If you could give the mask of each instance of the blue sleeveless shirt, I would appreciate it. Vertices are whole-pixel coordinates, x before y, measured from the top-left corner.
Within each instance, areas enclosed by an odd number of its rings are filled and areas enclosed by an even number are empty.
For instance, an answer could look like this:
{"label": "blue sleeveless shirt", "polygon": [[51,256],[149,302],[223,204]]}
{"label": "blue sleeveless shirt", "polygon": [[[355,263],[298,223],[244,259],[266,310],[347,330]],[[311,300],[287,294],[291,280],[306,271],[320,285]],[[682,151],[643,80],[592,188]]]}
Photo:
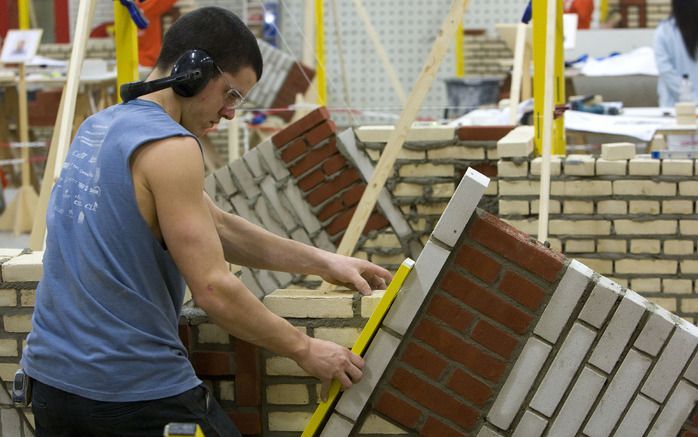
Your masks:
{"label": "blue sleeveless shirt", "polygon": [[52,190],[47,216],[47,240],[43,263],[44,273],[37,289],[37,301],[21,364],[28,375],[50,386],[94,400],[123,402],[155,399],[177,395],[200,384],[178,335],[178,321],[184,297],[184,281],[170,255],[154,236],[138,209],[129,162],[134,151],[144,143],[175,136],[194,136],[177,123],[158,104],[143,100],[134,100],[125,104],[115,105],[88,118],[80,127],[70,148],[59,179]]}

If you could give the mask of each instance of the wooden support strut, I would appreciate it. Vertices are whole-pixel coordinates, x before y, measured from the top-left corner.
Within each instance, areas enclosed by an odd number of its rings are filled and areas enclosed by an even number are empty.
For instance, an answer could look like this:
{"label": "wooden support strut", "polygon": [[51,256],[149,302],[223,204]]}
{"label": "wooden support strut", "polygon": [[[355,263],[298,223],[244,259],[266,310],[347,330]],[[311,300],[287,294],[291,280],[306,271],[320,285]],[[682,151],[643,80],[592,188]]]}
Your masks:
{"label": "wooden support strut", "polygon": [[93,16],[96,0],[80,0],[72,50],[68,70],[66,83],[62,94],[45,169],[40,194],[30,238],[29,245],[32,250],[42,250],[44,246],[44,239],[46,231],[46,216],[51,189],[59,175],[66,156],[72,135],[72,126],[75,113],[75,108],[79,86],[80,73],[84,58],[91,20]]}
{"label": "wooden support strut", "polygon": [[[350,256],[353,252],[360,236],[376,203],[378,197],[388,178],[392,173],[395,161],[402,147],[424,99],[431,86],[440,65],[447,51],[449,43],[452,39],[459,22],[463,19],[468,0],[453,0],[451,6],[420,74],[396,125],[389,138],[373,174],[362,196],[339,246],[337,250],[338,254]],[[320,288],[326,290],[333,287],[329,284],[324,282]]]}

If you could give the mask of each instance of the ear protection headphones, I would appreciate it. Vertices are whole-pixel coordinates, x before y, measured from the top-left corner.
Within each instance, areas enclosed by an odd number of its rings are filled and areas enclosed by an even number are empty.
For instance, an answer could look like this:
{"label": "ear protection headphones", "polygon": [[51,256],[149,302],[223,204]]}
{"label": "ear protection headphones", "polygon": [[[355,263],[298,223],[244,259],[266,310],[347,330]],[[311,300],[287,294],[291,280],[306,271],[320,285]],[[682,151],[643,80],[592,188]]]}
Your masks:
{"label": "ear protection headphones", "polygon": [[166,88],[171,87],[176,94],[185,97],[191,97],[200,92],[217,72],[217,67],[214,61],[205,51],[198,49],[193,49],[186,52],[177,60],[172,69],[171,76],[146,82],[134,82],[123,84],[120,88],[120,95],[123,101],[127,102],[140,96],[158,91]]}

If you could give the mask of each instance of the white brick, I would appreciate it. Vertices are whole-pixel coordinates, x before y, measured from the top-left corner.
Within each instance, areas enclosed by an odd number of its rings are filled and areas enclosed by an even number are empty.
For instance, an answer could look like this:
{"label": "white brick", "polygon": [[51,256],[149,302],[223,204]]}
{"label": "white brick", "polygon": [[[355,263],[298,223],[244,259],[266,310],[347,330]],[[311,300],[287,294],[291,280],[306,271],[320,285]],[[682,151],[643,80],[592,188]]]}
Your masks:
{"label": "white brick", "polygon": [[663,250],[666,255],[691,255],[694,251],[694,242],[691,240],[665,240]]}
{"label": "white brick", "polygon": [[376,290],[369,296],[361,296],[361,318],[369,318],[373,313],[383,296],[386,290]]}
{"label": "white brick", "polygon": [[230,340],[229,334],[217,325],[208,323],[198,325],[198,341],[201,343],[206,343],[229,344]]}
{"label": "white brick", "polygon": [[635,157],[636,149],[635,144],[627,142],[621,142],[619,143],[610,143],[602,144],[601,157],[606,160],[626,160],[631,159]]}
{"label": "white brick", "polygon": [[597,159],[596,164],[596,176],[607,176],[611,175],[613,176],[626,175],[627,171],[627,160],[621,160],[617,161],[601,159]]}
{"label": "white brick", "polygon": [[[677,302],[676,298],[670,297],[672,298],[668,298],[649,296],[648,300],[657,305],[669,311],[677,311]],[[658,289],[653,291],[658,292]]]}
{"label": "white brick", "polygon": [[296,362],[289,358],[283,357],[271,357],[266,360],[265,370],[267,375],[276,376],[311,376],[301,368]]}
{"label": "white brick", "polygon": [[679,196],[689,196],[693,197],[698,196],[698,181],[682,181],[678,183],[679,189]]}
{"label": "white brick", "polygon": [[440,218],[431,236],[452,247],[454,247],[462,232],[476,208],[490,180],[485,176],[469,167],[458,186],[454,194]]}
{"label": "white brick", "polygon": [[[560,176],[561,172],[562,157],[555,155],[550,157],[550,176]],[[537,157],[531,161],[531,175],[539,176],[541,175],[542,157]]]}
{"label": "white brick", "polygon": [[266,387],[266,399],[269,404],[280,405],[305,405],[309,403],[308,387],[304,384],[273,384]]}
{"label": "white brick", "polygon": [[551,235],[568,235],[572,236],[591,235],[601,235],[606,236],[610,234],[611,230],[611,221],[605,220],[556,220],[549,220],[549,231]]}
{"label": "white brick", "polygon": [[463,145],[455,145],[457,146],[437,147],[427,149],[426,153],[429,160],[446,159],[475,160],[485,160],[485,151],[483,147],[474,147]]}
{"label": "white brick", "polygon": [[18,357],[18,344],[17,340],[9,339],[0,339],[0,356],[7,357]]}
{"label": "white brick", "polygon": [[581,181],[577,181],[553,181],[551,184],[551,195],[558,196],[576,196],[583,197],[608,196],[612,194],[612,181],[585,180]]}
{"label": "white brick", "polygon": [[646,309],[646,300],[636,293],[631,290],[627,290],[600,339],[596,345],[589,361],[589,362],[607,373],[611,373],[613,369]]}
{"label": "white brick", "polygon": [[271,311],[280,316],[284,317],[307,318],[349,318],[353,317],[352,301],[352,293],[347,291],[328,291],[297,289],[282,289],[273,292],[264,297],[263,302]]}
{"label": "white brick", "polygon": [[634,239],[630,241],[630,252],[637,254],[657,254],[661,252],[661,240],[639,239]]}
{"label": "white brick", "polygon": [[576,322],[566,337],[534,396],[531,402],[530,406],[550,418],[563,396],[596,336],[596,332]]}
{"label": "white brick", "polygon": [[584,367],[569,395],[565,401],[559,413],[551,425],[548,434],[552,436],[569,436],[576,435],[584,419],[591,408],[596,398],[603,387],[607,378],[588,367]]}
{"label": "white brick", "polygon": [[569,254],[570,253],[591,253],[595,252],[595,240],[567,240],[565,243],[565,252]]}
{"label": "white brick", "polygon": [[[560,214],[562,211],[561,201],[554,199],[549,199],[548,206],[548,210],[549,214]],[[540,209],[540,203],[539,199],[536,199],[531,202],[531,214],[535,215],[539,215]]]}
{"label": "white brick", "polygon": [[629,174],[632,175],[649,176],[660,175],[660,160],[643,157],[640,157],[629,160]]}
{"label": "white brick", "polygon": [[651,422],[659,408],[659,405],[641,394],[639,394],[634,400],[628,411],[625,415],[614,435],[621,436],[637,436],[644,435]]}
{"label": "white brick", "polygon": [[529,338],[513,367],[489,412],[486,418],[494,425],[502,429],[508,429],[520,409],[525,398],[531,389],[536,378],[551,351],[551,347],[545,343],[535,338]]}
{"label": "white brick", "polygon": [[428,241],[411,271],[407,277],[385,318],[383,324],[399,334],[404,335],[429,292],[451,252],[432,242]]}
{"label": "white brick", "polygon": [[657,418],[650,431],[647,437],[661,437],[678,435],[678,434],[688,417],[695,404],[698,399],[698,389],[681,380]]}
{"label": "white brick", "polygon": [[277,411],[268,413],[268,420],[269,430],[273,431],[302,432],[312,415],[312,412],[283,412]]}
{"label": "white brick", "polygon": [[693,202],[689,200],[666,200],[662,202],[662,212],[665,214],[692,214],[694,210],[693,206]]}
{"label": "white brick", "polygon": [[43,272],[43,264],[42,262],[44,251],[37,251],[32,253],[18,256],[9,260],[2,265],[2,278],[3,282],[33,282],[41,279]]}
{"label": "white brick", "polygon": [[662,159],[662,174],[669,176],[693,176],[693,160],[685,159]]}
{"label": "white brick", "polygon": [[5,307],[17,307],[17,293],[15,289],[0,289],[0,306]]}
{"label": "white brick", "polygon": [[563,202],[563,214],[594,214],[594,205],[593,201],[567,200]]}
{"label": "white brick", "polygon": [[355,424],[349,421],[337,414],[332,414],[323,428],[320,437],[345,437],[349,436]]}
{"label": "white brick", "polygon": [[626,240],[621,240],[599,239],[597,245],[597,251],[600,253],[627,253],[627,244]]}
{"label": "white brick", "polygon": [[621,287],[613,281],[605,277],[601,277],[596,284],[581,311],[578,318],[599,329],[605,321],[609,313],[616,301],[621,295],[622,291]]}
{"label": "white brick", "polygon": [[353,346],[361,331],[361,328],[353,327],[316,327],[314,330],[314,337],[319,339],[328,340],[349,348]]}
{"label": "white brick", "polygon": [[546,419],[533,411],[527,409],[517,426],[514,433],[513,432],[512,437],[537,437],[542,436],[548,423]]}
{"label": "white brick", "polygon": [[498,180],[500,196],[538,196],[540,193],[540,184],[538,181],[526,180]]}
{"label": "white brick", "polygon": [[399,175],[402,177],[423,177],[427,178],[436,177],[452,177],[454,174],[454,166],[451,164],[443,164],[422,163],[418,164],[410,164],[402,165],[399,170]]}
{"label": "white brick", "polygon": [[642,388],[642,393],[659,402],[663,403],[671,388],[692,355],[698,343],[698,327],[689,323],[679,319],[679,323]]}
{"label": "white brick", "polygon": [[566,324],[579,300],[582,296],[594,272],[576,260],[572,260],[538,322],[534,330],[534,334],[538,335],[552,343],[556,343],[559,335]]}
{"label": "white brick", "polygon": [[408,432],[375,414],[370,414],[364,421],[359,432],[360,435],[369,434],[407,435]]}
{"label": "white brick", "polygon": [[393,195],[399,197],[422,197],[424,194],[424,186],[419,184],[407,183],[398,183],[392,190]]}
{"label": "white brick", "polygon": [[[455,127],[437,125],[425,126],[413,125],[407,134],[405,141],[410,142],[443,141],[449,141],[454,140],[455,133]],[[355,129],[355,133],[360,142],[367,143],[372,142],[387,143],[394,130],[394,126],[389,125],[383,126],[362,126]]]}
{"label": "white brick", "polygon": [[629,210],[631,214],[647,214],[656,215],[660,213],[660,201],[649,201],[639,200],[637,201],[629,201]]}
{"label": "white brick", "polygon": [[669,337],[675,325],[676,317],[666,310],[656,306],[651,309],[651,312],[642,330],[634,343],[634,347],[641,351],[653,356],[657,355]]}
{"label": "white brick", "polygon": [[32,325],[32,314],[20,314],[18,315],[4,315],[3,318],[4,328],[6,332],[27,333],[31,331]]}
{"label": "white brick", "polygon": [[658,182],[642,180],[617,180],[613,182],[613,194],[616,195],[641,196],[649,196],[653,197],[660,196],[676,196],[677,188],[676,183],[668,182]]}
{"label": "white brick", "polygon": [[529,202],[526,200],[505,200],[499,199],[499,215],[527,215],[530,213],[529,206]]}
{"label": "white brick", "polygon": [[609,259],[590,258],[579,256],[575,258],[582,263],[586,265],[592,270],[597,272],[597,273],[609,275],[614,273],[613,265],[613,261]]}
{"label": "white brick", "polygon": [[682,260],[680,263],[681,272],[684,273],[698,273],[698,260]]}
{"label": "white brick", "polygon": [[595,162],[594,156],[588,155],[581,155],[569,154],[564,161],[564,173],[567,175],[590,176],[594,176]]}
{"label": "white brick", "polygon": [[698,220],[679,220],[679,233],[682,235],[698,235]]}
{"label": "white brick", "polygon": [[622,413],[631,399],[651,364],[651,359],[631,349],[626,356],[607,388],[583,432],[592,437],[610,435],[611,431],[620,418]]}
{"label": "white brick", "polygon": [[685,378],[695,384],[698,384],[698,355],[696,355],[691,362],[687,368],[684,375]]}
{"label": "white brick", "polygon": [[511,161],[500,160],[497,165],[498,169],[497,176],[498,178],[515,177],[528,177],[528,162],[518,163]]}
{"label": "white brick", "polygon": [[486,425],[481,428],[476,437],[503,437],[503,435],[497,432]]}
{"label": "white brick", "polygon": [[695,103],[691,102],[679,102],[675,104],[675,113],[678,117],[678,115],[683,115],[696,116],[696,107]]}
{"label": "white brick", "polygon": [[373,392],[399,345],[401,340],[380,329],[372,341],[365,357],[366,364],[362,379],[343,394],[336,406],[335,410],[350,419],[356,421],[366,405],[366,403]]}
{"label": "white brick", "polygon": [[616,234],[621,235],[668,235],[675,234],[677,230],[677,220],[663,220],[641,221],[619,219],[613,221]]}
{"label": "white brick", "polygon": [[662,290],[664,293],[679,294],[689,294],[693,292],[693,279],[670,279],[666,278],[662,280]]}
{"label": "white brick", "polygon": [[[660,274],[676,274],[677,270],[677,262],[673,260],[634,259],[623,259],[615,261],[616,274],[651,274],[655,273]],[[682,272],[686,273],[686,272],[682,267]]]}
{"label": "white brick", "polygon": [[529,156],[533,151],[533,145],[534,133],[533,126],[520,126],[515,128],[497,142],[497,153],[500,158],[525,156]]}
{"label": "white brick", "polygon": [[597,209],[599,214],[620,214],[624,215],[627,214],[628,206],[626,201],[610,200],[606,200],[604,201],[599,201],[597,205]]}

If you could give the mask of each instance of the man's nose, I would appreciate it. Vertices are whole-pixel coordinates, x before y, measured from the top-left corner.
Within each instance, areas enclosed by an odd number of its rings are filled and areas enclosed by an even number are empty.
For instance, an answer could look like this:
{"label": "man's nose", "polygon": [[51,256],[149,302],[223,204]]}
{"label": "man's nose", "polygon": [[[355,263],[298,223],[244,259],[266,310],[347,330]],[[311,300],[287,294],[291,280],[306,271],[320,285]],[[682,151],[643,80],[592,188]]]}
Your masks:
{"label": "man's nose", "polygon": [[224,107],[219,113],[222,117],[228,120],[232,120],[234,118],[235,114],[235,108],[232,108]]}

